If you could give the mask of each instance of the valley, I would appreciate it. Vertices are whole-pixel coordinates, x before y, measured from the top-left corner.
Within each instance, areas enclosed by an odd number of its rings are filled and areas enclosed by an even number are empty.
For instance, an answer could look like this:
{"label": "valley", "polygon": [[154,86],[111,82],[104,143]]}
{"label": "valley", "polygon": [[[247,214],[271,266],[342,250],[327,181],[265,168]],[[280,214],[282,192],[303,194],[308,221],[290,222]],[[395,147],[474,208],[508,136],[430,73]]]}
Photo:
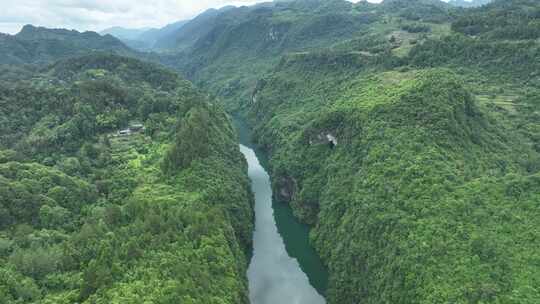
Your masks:
{"label": "valley", "polygon": [[[513,214],[538,213],[538,145],[537,120],[524,116],[540,85],[536,66],[538,45],[533,23],[507,24],[496,16],[512,12],[516,17],[533,14],[538,5],[530,1],[496,1],[490,6],[467,11],[456,11],[438,1],[387,1],[379,5],[364,3],[354,5],[341,1],[303,1],[236,11],[235,19],[229,19],[225,12],[217,22],[219,35],[200,36],[198,44],[181,54],[175,62],[178,69],[199,85],[222,99],[227,109],[244,117],[253,128],[255,142],[268,153],[275,198],[288,202],[299,219],[312,226],[311,240],[329,270],[328,303],[445,303],[452,300],[465,303],[531,301],[537,297],[536,292],[519,291],[521,282],[537,285],[537,271],[519,266],[533,264],[535,243],[504,236],[534,234],[534,215],[519,223],[499,217],[511,208]],[[514,183],[521,184],[519,198],[512,197],[506,189]],[[509,37],[510,31],[530,33],[530,38]],[[330,147],[327,138],[334,138],[337,143]],[[477,26],[483,33],[469,34]],[[316,29],[325,29],[321,36]]]}
{"label": "valley", "polygon": [[250,282],[251,303],[270,303],[291,301],[297,303],[326,303],[321,296],[326,292],[328,276],[327,270],[320,259],[317,253],[312,247],[309,240],[309,226],[302,223],[295,217],[291,209],[286,203],[278,201],[272,194],[270,179],[265,169],[268,164],[267,157],[263,151],[257,148],[251,139],[251,133],[247,125],[237,118],[233,121],[239,134],[241,145],[241,151],[248,161],[249,175],[252,181],[252,187],[255,198],[255,217],[254,250],[248,271],[248,278]]}
{"label": "valley", "polygon": [[[209,10],[196,17],[158,29],[110,29],[102,34],[25,26],[20,34],[0,36],[0,71],[0,266],[0,303],[31,303],[303,303],[353,304],[406,303],[539,303],[540,294],[540,124],[540,3],[534,0],[453,1],[425,0],[387,0],[377,3],[334,0],[291,0]],[[145,129],[126,137],[110,135],[136,123]]]}

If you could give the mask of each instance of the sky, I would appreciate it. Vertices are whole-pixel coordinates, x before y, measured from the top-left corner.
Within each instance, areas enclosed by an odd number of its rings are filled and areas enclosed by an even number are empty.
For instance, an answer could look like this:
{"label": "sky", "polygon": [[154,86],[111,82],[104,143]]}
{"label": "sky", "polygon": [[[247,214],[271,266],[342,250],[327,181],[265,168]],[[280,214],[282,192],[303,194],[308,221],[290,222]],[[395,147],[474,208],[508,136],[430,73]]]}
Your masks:
{"label": "sky", "polygon": [[236,6],[253,4],[263,0],[0,0],[0,32],[13,34],[19,31],[22,26],[26,24],[56,28],[60,27],[70,29],[99,31],[112,26],[122,26],[131,28],[148,27],[160,27],[176,21],[188,19],[209,8],[217,8],[227,5],[236,5]]}
{"label": "sky", "polygon": [[[75,29],[81,31],[91,30],[98,31],[114,26],[120,26],[129,28],[160,27],[176,21],[189,19],[209,8],[217,8],[227,5],[249,5],[270,0],[0,0],[0,32],[14,34],[18,32],[24,24],[30,24],[52,28],[60,28]],[[372,2],[379,2],[382,0],[368,0]],[[350,0],[356,2],[360,0]]]}
{"label": "sky", "polygon": [[269,0],[0,0],[0,32],[14,34],[18,32],[24,24],[30,24],[52,28],[60,28],[75,29],[81,31],[89,30],[98,31],[114,26],[121,26],[131,28],[154,27],[161,27],[169,23],[192,18],[207,9],[212,8],[217,8],[227,5],[249,5]]}

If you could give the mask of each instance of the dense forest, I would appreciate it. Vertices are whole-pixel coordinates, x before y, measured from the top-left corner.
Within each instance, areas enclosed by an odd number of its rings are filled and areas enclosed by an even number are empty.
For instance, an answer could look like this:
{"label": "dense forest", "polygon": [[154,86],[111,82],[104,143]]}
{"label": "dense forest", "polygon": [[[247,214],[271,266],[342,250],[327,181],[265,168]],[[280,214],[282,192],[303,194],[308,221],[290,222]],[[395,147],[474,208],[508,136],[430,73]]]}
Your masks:
{"label": "dense forest", "polygon": [[[356,303],[361,299],[369,303],[443,303],[451,299],[467,303],[491,302],[520,303],[527,298],[532,304],[539,295],[526,287],[536,285],[539,273],[537,268],[522,265],[534,265],[538,259],[535,228],[538,216],[540,158],[537,151],[522,143],[524,139],[482,110],[457,76],[445,69],[401,73],[387,72],[380,75],[362,75],[347,81],[339,73],[325,71],[324,75],[310,74],[304,66],[300,75],[291,66],[274,74],[257,93],[257,101],[250,116],[258,127],[256,138],[272,152],[272,169],[277,196],[291,204],[300,218],[314,225],[312,240],[329,267],[331,276],[328,299],[332,303]],[[287,102],[305,97],[310,103]],[[336,144],[328,142],[327,135],[336,138]],[[336,82],[328,82],[329,75],[335,77]]]}
{"label": "dense forest", "polygon": [[57,29],[49,29],[30,25],[26,25],[18,34],[12,35],[0,34],[0,52],[2,55],[0,59],[0,64],[5,65],[14,65],[33,64],[42,65],[50,63],[57,60],[77,56],[81,56],[93,52],[107,52],[125,55],[134,55],[135,53],[119,40],[111,35],[101,36],[94,32],[87,32],[81,33],[73,30]]}
{"label": "dense forest", "polygon": [[191,20],[121,38],[144,40],[146,53],[137,52],[110,35],[26,26],[18,35],[0,35],[0,153],[0,303],[249,303],[246,271],[250,256],[254,218],[246,164],[238,149],[238,139],[229,119],[230,114],[249,123],[254,141],[267,153],[275,200],[290,205],[296,217],[311,227],[310,241],[328,269],[329,281],[326,299],[329,304],[384,303],[540,303],[540,5],[537,0],[450,1],[428,0],[386,0],[379,4],[338,0],[291,0],[209,10]]}
{"label": "dense forest", "polygon": [[[0,303],[7,303],[207,303],[247,303],[246,254],[250,248],[252,223],[251,199],[243,159],[237,148],[237,139],[226,114],[189,83],[166,69],[134,59],[104,54],[93,54],[56,63],[27,80],[5,81],[0,85],[0,119],[2,123],[0,165]],[[135,130],[131,135],[118,135],[119,129],[142,124],[144,129]]]}
{"label": "dense forest", "polygon": [[529,0],[496,0],[477,8],[465,9],[434,0],[387,0],[381,3],[307,0],[269,3],[225,11],[207,23],[212,29],[196,37],[196,43],[174,56],[163,56],[163,62],[175,67],[201,87],[221,99],[227,108],[248,120],[254,130],[253,138],[270,154],[270,166],[276,198],[291,205],[298,218],[312,226],[311,241],[329,268],[330,280],[327,295],[328,303],[535,303],[539,301],[538,235],[540,162],[539,95],[540,89],[538,29],[540,2]]}

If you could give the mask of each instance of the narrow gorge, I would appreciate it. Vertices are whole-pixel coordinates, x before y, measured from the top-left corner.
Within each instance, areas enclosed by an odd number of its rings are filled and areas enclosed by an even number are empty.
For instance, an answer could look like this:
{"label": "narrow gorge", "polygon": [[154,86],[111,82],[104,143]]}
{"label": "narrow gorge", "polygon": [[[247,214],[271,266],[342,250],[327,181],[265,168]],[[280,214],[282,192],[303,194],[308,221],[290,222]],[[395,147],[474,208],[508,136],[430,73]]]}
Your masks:
{"label": "narrow gorge", "polygon": [[299,222],[294,216],[290,207],[284,203],[273,201],[270,177],[264,167],[266,156],[262,153],[257,153],[255,148],[250,142],[247,127],[237,122],[241,140],[240,150],[247,160],[248,166],[248,173],[255,198],[255,228],[253,236],[253,253],[248,272],[250,299],[251,304],[293,303],[304,304],[326,304],[325,300],[321,294],[325,292],[327,277],[326,270],[309,242],[309,228]]}

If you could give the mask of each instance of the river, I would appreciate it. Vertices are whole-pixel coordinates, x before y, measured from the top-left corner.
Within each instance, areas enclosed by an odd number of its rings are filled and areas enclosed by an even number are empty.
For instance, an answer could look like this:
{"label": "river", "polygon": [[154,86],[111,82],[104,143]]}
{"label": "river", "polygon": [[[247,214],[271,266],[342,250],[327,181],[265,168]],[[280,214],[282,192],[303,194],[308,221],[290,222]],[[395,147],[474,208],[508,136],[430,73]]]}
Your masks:
{"label": "river", "polygon": [[242,143],[240,149],[248,163],[248,173],[252,183],[252,190],[255,196],[255,229],[253,237],[253,254],[248,270],[250,300],[251,304],[322,304],[327,303],[322,295],[326,287],[327,273],[319,258],[309,243],[309,227],[299,223],[293,215],[289,206],[283,203],[273,202],[270,178],[260,160],[264,155],[255,152],[242,129],[239,129]]}

